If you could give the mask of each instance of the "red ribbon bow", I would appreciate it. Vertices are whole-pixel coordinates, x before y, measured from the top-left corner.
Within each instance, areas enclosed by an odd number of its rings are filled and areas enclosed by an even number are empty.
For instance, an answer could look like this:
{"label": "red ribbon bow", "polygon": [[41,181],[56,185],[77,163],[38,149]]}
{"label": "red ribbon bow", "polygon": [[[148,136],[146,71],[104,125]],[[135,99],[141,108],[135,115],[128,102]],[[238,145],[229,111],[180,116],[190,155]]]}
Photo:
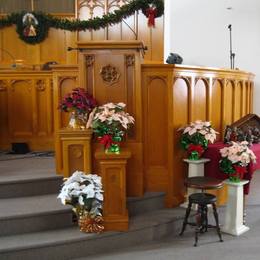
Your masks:
{"label": "red ribbon bow", "polygon": [[237,165],[234,165],[234,168],[236,172],[233,174],[232,174],[233,176],[238,175],[240,179],[243,179],[244,175],[247,171],[246,167],[241,166]]}
{"label": "red ribbon bow", "polygon": [[198,152],[199,156],[203,154],[204,150],[202,146],[201,145],[197,145],[191,144],[188,146],[188,153],[190,153],[194,151]]}
{"label": "red ribbon bow", "polygon": [[146,10],[146,15],[148,18],[148,26],[151,27],[155,27],[155,20],[157,13],[157,9],[152,7],[151,7],[147,9]]}
{"label": "red ribbon bow", "polygon": [[112,137],[112,136],[107,134],[101,137],[99,137],[99,142],[104,145],[107,150],[110,146],[111,146],[113,142]]}

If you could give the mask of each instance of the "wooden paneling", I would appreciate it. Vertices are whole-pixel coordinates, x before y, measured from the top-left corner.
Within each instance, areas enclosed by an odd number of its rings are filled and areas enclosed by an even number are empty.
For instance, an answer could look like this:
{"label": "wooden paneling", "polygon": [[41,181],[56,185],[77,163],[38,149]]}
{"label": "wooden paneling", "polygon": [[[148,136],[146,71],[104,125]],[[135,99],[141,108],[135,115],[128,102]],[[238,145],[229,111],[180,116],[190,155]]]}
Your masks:
{"label": "wooden paneling", "polygon": [[120,154],[106,154],[103,149],[99,149],[95,151],[95,158],[98,163],[98,172],[102,178],[102,182],[104,191],[104,203],[103,207],[105,224],[105,230],[114,230],[123,231],[128,230],[128,211],[126,205],[126,165],[128,160],[131,156],[131,152],[125,148],[121,150]]}
{"label": "wooden paneling", "polygon": [[61,30],[51,29],[49,31],[48,37],[42,43],[34,45],[27,44],[19,39],[18,35],[15,30],[15,26],[11,26],[0,30],[0,60],[1,66],[10,67],[10,64],[14,64],[16,60],[23,60],[23,65],[36,65],[43,64],[47,62],[54,61],[60,64],[77,64],[77,52],[68,52],[67,49],[70,46],[75,46],[76,38],[76,32],[69,32]]}
{"label": "wooden paneling", "polygon": [[75,4],[73,0],[43,0],[45,1],[37,0],[0,0],[0,14],[3,13],[7,14],[12,12],[27,11],[38,11],[50,13],[63,13],[61,14],[67,13],[72,14],[70,13],[75,13]]}
{"label": "wooden paneling", "polygon": [[207,89],[206,89],[208,84],[206,81],[199,79],[195,82],[195,85],[193,89],[193,100],[194,100],[192,104],[192,121],[194,121],[198,119],[206,121],[207,105]]}
{"label": "wooden paneling", "polygon": [[[212,86],[210,86],[210,94],[211,92],[210,98],[209,117],[210,119],[211,117],[211,122],[214,127],[215,130],[220,133],[222,132],[222,113],[223,101],[222,97],[223,89],[223,81],[219,80],[214,80]],[[221,140],[221,135],[217,135],[217,140]]]}
{"label": "wooden paneling", "polygon": [[[148,166],[146,170],[145,182],[145,186],[148,191],[151,190],[155,191],[158,190],[165,190],[167,187],[168,175],[167,177],[168,163],[168,159],[167,155],[168,149],[168,144],[166,136],[168,136],[168,126],[167,128],[168,120],[168,99],[167,74],[165,75],[153,75],[152,77],[146,76],[143,91],[144,108],[143,114],[145,115],[145,119],[144,138],[146,143],[145,152],[145,160]],[[158,182],[158,176],[160,176],[160,182]]]}
{"label": "wooden paneling", "polygon": [[[80,53],[79,58],[80,77],[79,81],[81,86],[86,86],[88,92],[93,94],[99,104],[104,104],[110,102],[122,102],[126,104],[126,109],[135,119],[135,124],[132,131],[127,136],[125,144],[129,149],[131,146],[132,155],[126,168],[130,173],[126,176],[127,180],[127,194],[130,196],[142,196],[144,191],[143,179],[142,128],[142,109],[141,70],[141,60],[142,62],[141,52],[143,46],[141,42],[135,41],[94,41],[90,42],[78,42],[78,47],[85,49]],[[107,76],[112,70],[115,77],[114,80]],[[101,74],[103,70],[104,75]]]}
{"label": "wooden paneling", "polygon": [[75,87],[82,87],[78,83],[78,66],[60,66],[56,65],[58,66],[53,66],[53,83],[54,89],[53,93],[54,111],[53,113],[54,117],[54,121],[55,143],[55,149],[56,171],[58,174],[62,174],[64,169],[63,160],[63,149],[59,133],[60,130],[67,127],[69,120],[69,113],[65,113],[58,109],[59,105],[61,101],[67,93],[71,92]]}
{"label": "wooden paneling", "polygon": [[[64,177],[68,177],[72,175],[76,170],[84,171],[86,173],[91,173],[91,148],[92,134],[92,130],[88,130],[84,131],[72,129],[61,129],[56,134],[56,139],[58,139],[60,146],[60,150],[56,150],[56,156],[62,156],[62,165],[59,165],[59,168],[62,168],[62,172]],[[56,160],[57,162],[57,157]]]}
{"label": "wooden paneling", "polygon": [[[236,118],[252,111],[252,94],[251,90],[245,88],[246,85],[250,86],[254,77],[252,74],[239,71],[211,69],[206,68],[166,65],[147,65],[142,66],[143,109],[144,119],[144,158],[145,180],[146,188],[150,191],[160,190],[167,192],[167,196],[166,201],[168,206],[178,205],[183,199],[184,190],[183,182],[187,172],[186,166],[182,160],[187,155],[181,150],[180,143],[180,133],[178,129],[190,122],[199,119],[212,121],[212,126],[220,132],[220,137],[223,137],[223,131],[226,125],[232,123]],[[218,192],[220,202],[224,202],[225,190],[222,192]],[[168,121],[165,122],[165,118],[168,114]],[[160,119],[158,114],[163,114]],[[236,98],[240,100],[236,103]],[[238,112],[241,108],[242,113]],[[158,139],[154,140],[157,135]],[[163,107],[160,103],[164,103]],[[158,140],[161,140],[160,145]]]}
{"label": "wooden paneling", "polygon": [[1,114],[0,118],[1,126],[0,138],[1,136],[0,147],[3,149],[10,149],[12,142],[27,142],[31,150],[49,150],[53,149],[53,104],[52,99],[53,95],[52,90],[52,74],[49,72],[23,71],[6,71],[0,74],[0,86]]}
{"label": "wooden paneling", "polygon": [[[93,41],[108,40],[140,40],[149,48],[145,55],[145,61],[163,61],[163,56],[164,46],[163,42],[164,34],[164,18],[162,17],[156,18],[156,28],[149,28],[147,24],[147,19],[140,10],[132,16],[126,19],[122,22],[116,25],[110,26],[106,28],[95,31],[94,30],[83,32],[78,32],[78,41],[88,41],[95,40]],[[128,0],[116,1],[118,0],[99,0],[95,1],[83,0],[77,0],[77,10],[76,14],[78,18],[82,20],[86,20],[95,17],[100,17],[104,14],[111,12],[117,9],[124,4],[131,2]]]}

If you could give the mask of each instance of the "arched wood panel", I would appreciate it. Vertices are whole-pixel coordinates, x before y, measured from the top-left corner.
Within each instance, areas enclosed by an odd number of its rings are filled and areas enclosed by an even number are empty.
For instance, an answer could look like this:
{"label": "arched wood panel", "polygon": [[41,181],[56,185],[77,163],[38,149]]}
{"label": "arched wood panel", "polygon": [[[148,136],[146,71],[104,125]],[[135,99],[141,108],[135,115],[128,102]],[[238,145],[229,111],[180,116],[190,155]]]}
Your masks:
{"label": "arched wood panel", "polygon": [[194,121],[199,119],[202,120],[206,120],[207,108],[207,87],[208,87],[204,80],[203,80],[200,79],[195,81],[195,85],[193,89],[193,93],[192,112],[192,117],[191,115],[192,121]]}
{"label": "arched wood panel", "polygon": [[31,80],[16,80],[10,83],[9,96],[8,103],[13,104],[9,109],[9,120],[11,135],[14,137],[28,136],[32,136],[34,131],[33,126],[33,115],[32,111],[34,111],[32,96],[33,96],[33,86]]}
{"label": "arched wood panel", "polygon": [[[222,118],[223,96],[223,82],[219,80],[214,80],[213,83],[211,93],[211,105],[210,109],[211,113],[209,120],[211,121],[212,126],[217,132],[221,133],[222,129]],[[220,140],[221,138],[221,134],[217,135],[217,140]]]}
{"label": "arched wood panel", "polygon": [[168,136],[168,111],[167,107],[168,99],[168,95],[167,78],[160,76],[154,76],[152,77],[147,77],[146,80],[144,98],[144,113],[146,116],[144,131],[145,145],[146,143],[145,154],[145,159],[144,157],[146,168],[145,184],[147,190],[159,190],[167,188],[167,183],[168,177],[167,173],[168,167],[168,158],[167,154],[168,150],[168,144],[166,136]]}
{"label": "arched wood panel", "polygon": [[235,86],[234,101],[234,121],[239,120],[237,119],[241,118],[242,105],[242,92],[243,82],[239,81],[241,82],[238,82],[236,88]]}
{"label": "arched wood panel", "polygon": [[228,80],[226,83],[225,89],[224,92],[224,105],[223,109],[224,117],[223,127],[227,126],[225,125],[230,125],[233,121],[233,101],[234,103],[233,99],[233,95],[234,91],[233,92],[234,87],[234,83],[233,82]]}
{"label": "arched wood panel", "polygon": [[[190,87],[191,89],[190,82],[186,79],[187,80],[181,79],[177,79],[174,84],[172,90],[173,106],[172,111],[173,109],[173,129],[172,129],[174,137],[174,142],[173,146],[174,154],[174,162],[178,161],[181,162],[186,156],[186,152],[181,149],[179,141],[181,134],[180,128],[189,123],[189,107],[190,105],[188,101]],[[183,184],[183,180],[186,176],[187,168],[187,164],[183,162],[184,163],[174,163],[174,171],[178,173],[173,176],[173,180],[174,186],[173,191],[176,195],[178,192],[182,186],[182,194],[185,195],[185,189]]]}

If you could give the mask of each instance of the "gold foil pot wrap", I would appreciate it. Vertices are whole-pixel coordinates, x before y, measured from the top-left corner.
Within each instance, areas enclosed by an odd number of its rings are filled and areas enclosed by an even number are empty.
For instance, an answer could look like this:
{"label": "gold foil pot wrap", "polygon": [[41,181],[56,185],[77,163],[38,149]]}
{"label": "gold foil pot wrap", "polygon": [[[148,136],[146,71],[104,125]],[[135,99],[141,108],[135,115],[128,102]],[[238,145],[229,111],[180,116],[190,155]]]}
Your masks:
{"label": "gold foil pot wrap", "polygon": [[90,215],[84,215],[79,217],[78,224],[80,228],[80,231],[88,233],[100,233],[104,231],[104,221],[102,217],[102,216],[91,217]]}

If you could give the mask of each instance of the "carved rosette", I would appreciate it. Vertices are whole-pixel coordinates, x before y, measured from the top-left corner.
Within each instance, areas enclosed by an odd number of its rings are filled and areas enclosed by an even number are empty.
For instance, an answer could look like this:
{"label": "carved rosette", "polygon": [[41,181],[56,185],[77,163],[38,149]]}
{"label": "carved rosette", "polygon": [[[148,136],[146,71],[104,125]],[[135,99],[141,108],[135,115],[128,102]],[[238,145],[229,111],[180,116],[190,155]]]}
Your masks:
{"label": "carved rosette", "polygon": [[135,56],[133,55],[126,55],[125,58],[125,63],[127,67],[134,66],[135,62]]}
{"label": "carved rosette", "polygon": [[100,75],[104,82],[110,85],[114,84],[114,83],[118,82],[118,81],[120,77],[120,73],[116,67],[109,65],[105,65],[107,66],[103,66],[100,71]]}

